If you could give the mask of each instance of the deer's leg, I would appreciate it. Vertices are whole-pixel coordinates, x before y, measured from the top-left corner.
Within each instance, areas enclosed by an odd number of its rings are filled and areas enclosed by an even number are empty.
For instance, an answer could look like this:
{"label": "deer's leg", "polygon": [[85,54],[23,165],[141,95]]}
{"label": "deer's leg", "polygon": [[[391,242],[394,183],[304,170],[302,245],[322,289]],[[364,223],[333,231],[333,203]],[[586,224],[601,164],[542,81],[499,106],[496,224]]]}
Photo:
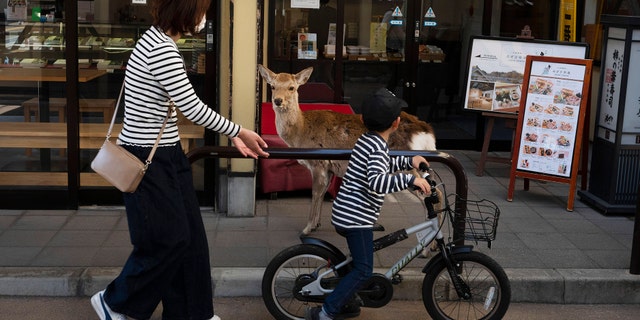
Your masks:
{"label": "deer's leg", "polygon": [[307,235],[316,229],[320,225],[320,221],[323,199],[324,201],[324,196],[328,188],[332,175],[324,166],[317,166],[311,170],[312,180],[312,202],[307,225],[302,232],[303,235]]}

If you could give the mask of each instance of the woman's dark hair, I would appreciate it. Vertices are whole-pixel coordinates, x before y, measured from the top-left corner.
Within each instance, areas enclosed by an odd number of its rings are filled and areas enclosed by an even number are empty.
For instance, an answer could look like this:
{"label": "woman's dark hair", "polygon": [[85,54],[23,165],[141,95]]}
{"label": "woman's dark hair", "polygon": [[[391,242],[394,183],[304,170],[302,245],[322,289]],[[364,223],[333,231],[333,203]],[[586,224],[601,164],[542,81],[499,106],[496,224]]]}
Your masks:
{"label": "woman's dark hair", "polygon": [[164,32],[179,33],[183,34],[186,33],[196,34],[195,28],[199,24],[200,20],[209,8],[211,0],[152,0],[150,3],[150,13],[153,19],[153,25],[160,27]]}

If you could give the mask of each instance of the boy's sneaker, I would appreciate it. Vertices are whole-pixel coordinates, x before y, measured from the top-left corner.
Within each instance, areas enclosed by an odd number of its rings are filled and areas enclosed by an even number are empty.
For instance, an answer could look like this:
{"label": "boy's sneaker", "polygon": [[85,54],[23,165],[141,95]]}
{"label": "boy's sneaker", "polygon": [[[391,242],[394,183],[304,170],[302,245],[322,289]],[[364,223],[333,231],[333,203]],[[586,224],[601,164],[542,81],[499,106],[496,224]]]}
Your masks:
{"label": "boy's sneaker", "polygon": [[360,309],[361,303],[361,302],[360,298],[356,296],[356,298],[352,299],[352,300],[342,307],[340,314],[338,315],[341,319],[346,318],[352,318],[357,317],[360,315],[361,307]]}
{"label": "boy's sneaker", "polygon": [[127,320],[127,318],[124,314],[117,313],[111,310],[104,300],[103,295],[106,290],[102,290],[92,296],[91,300],[91,304],[101,320]]}
{"label": "boy's sneaker", "polygon": [[323,312],[322,307],[323,306],[319,306],[317,307],[310,308],[312,307],[310,307],[306,309],[305,318],[305,320],[329,320],[333,319],[331,318]]}

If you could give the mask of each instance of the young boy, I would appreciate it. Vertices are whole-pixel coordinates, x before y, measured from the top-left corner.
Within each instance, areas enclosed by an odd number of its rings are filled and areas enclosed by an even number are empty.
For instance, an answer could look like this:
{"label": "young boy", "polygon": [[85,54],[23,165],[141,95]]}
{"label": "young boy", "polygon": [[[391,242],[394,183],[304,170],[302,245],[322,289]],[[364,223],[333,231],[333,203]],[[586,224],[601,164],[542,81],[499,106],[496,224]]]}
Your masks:
{"label": "young boy", "polygon": [[323,306],[307,309],[305,320],[321,320],[339,318],[342,307],[349,302],[364,283],[371,277],[373,270],[373,226],[379,215],[386,194],[403,190],[413,186],[418,187],[425,194],[431,188],[425,179],[403,172],[395,172],[419,167],[420,162],[428,163],[422,156],[407,157],[403,156],[389,157],[388,138],[399,126],[401,108],[406,106],[406,102],[396,97],[386,89],[382,88],[364,101],[362,108],[362,120],[368,131],[359,138],[355,145],[341,186],[332,208],[332,222],[338,233],[346,238],[353,261],[353,269],[340,282],[335,289],[326,299]]}

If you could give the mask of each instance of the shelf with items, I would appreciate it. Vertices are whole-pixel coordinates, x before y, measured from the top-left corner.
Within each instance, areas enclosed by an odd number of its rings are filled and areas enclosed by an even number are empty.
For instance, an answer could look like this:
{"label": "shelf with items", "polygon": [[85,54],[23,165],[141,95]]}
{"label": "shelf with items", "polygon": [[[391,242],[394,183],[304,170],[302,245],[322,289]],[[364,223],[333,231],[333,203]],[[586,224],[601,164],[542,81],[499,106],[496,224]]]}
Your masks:
{"label": "shelf with items", "polygon": [[[0,25],[5,31],[4,44],[0,43],[0,67],[31,67],[62,68],[66,67],[65,50],[67,45],[65,37],[65,25],[61,22],[48,22],[2,21]],[[96,22],[79,22],[78,29],[78,48],[80,68],[93,68],[118,70],[124,67],[134,47],[136,42],[149,27],[145,24],[115,24]],[[205,41],[203,35],[198,35],[194,37],[184,37],[176,43],[184,57],[187,68],[192,72],[204,73],[204,61]]]}

